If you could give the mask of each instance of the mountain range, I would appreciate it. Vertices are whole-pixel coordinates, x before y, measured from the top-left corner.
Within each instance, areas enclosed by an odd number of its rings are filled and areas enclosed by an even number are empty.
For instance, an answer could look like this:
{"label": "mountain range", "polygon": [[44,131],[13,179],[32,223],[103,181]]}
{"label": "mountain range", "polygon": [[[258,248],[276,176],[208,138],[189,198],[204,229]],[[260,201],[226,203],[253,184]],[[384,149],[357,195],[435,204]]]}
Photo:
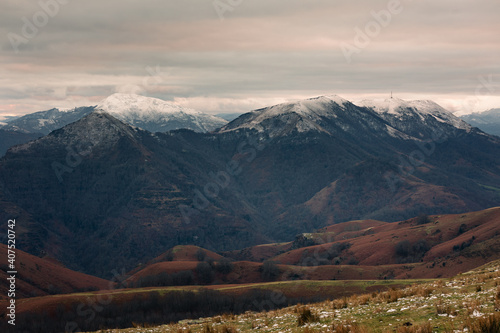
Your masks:
{"label": "mountain range", "polygon": [[[497,206],[500,198],[500,139],[471,126],[431,101],[406,101],[395,99],[354,103],[334,95],[281,104],[249,112],[213,132],[201,133],[185,129],[153,133],[121,121],[104,103],[86,116],[37,140],[11,148],[0,162],[0,218],[22,216],[18,238],[22,249],[33,254],[47,253],[71,268],[102,276],[117,268],[132,268],[178,244],[193,244],[212,250],[231,250],[264,243],[289,240],[298,234],[341,222],[359,219],[402,220],[424,213],[459,213]],[[134,114],[135,107],[131,106],[124,114]]]}
{"label": "mountain range", "polygon": [[177,129],[190,129],[196,132],[210,132],[226,124],[228,122],[221,118],[181,107],[175,104],[159,99],[130,94],[116,93],[103,100],[96,106],[80,107],[68,110],[62,110],[57,108],[28,114],[24,116],[6,120],[0,124],[0,140],[0,157],[11,146],[15,144],[24,143],[52,132],[78,120],[96,110],[104,110],[127,124],[138,127],[151,132],[165,132]]}
{"label": "mountain range", "polygon": [[500,136],[500,109],[491,109],[483,112],[479,112],[461,116],[461,118],[473,126],[477,127],[484,131],[484,132],[498,136]]}

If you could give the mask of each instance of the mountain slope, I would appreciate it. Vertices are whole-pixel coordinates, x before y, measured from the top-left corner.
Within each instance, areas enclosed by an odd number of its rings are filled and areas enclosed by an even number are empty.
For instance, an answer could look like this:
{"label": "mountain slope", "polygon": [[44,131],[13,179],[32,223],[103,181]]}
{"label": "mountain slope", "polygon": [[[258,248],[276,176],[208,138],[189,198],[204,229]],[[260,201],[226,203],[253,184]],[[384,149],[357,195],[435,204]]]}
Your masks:
{"label": "mountain slope", "polygon": [[330,96],[283,104],[255,111],[242,116],[221,129],[218,134],[224,137],[252,137],[264,147],[242,176],[246,196],[273,218],[273,234],[282,239],[294,232],[310,230],[326,224],[362,218],[373,218],[394,221],[422,213],[453,212],[481,209],[496,205],[499,199],[498,190],[485,191],[484,184],[492,182],[494,188],[499,188],[499,141],[471,127],[434,103],[397,101],[396,112],[386,112],[382,109],[359,107],[337,96]]}
{"label": "mountain slope", "polygon": [[383,100],[363,100],[355,104],[360,106],[369,108],[375,111],[395,128],[407,134],[419,139],[425,139],[437,135],[452,135],[459,129],[467,131],[471,131],[471,126],[434,102],[429,100],[421,100],[407,101],[397,98],[391,98]]}
{"label": "mountain slope", "polygon": [[[221,195],[222,203],[205,208],[199,218],[187,223],[183,219],[178,205],[190,203],[197,184],[211,183],[210,175],[224,169],[224,159],[214,150],[211,141],[200,141],[200,135],[190,131],[155,135],[123,123],[106,112],[96,111],[78,121],[33,142],[11,148],[0,164],[0,182],[7,197],[4,205],[14,203],[29,212],[39,226],[51,231],[52,239],[42,238],[42,249],[34,243],[24,244],[23,250],[37,254],[42,250],[61,260],[71,268],[105,276],[113,269],[134,267],[137,262],[148,259],[179,243],[192,243],[196,240],[209,248],[232,247],[243,242],[250,245],[267,239],[246,220],[233,213],[237,210],[241,216],[249,213],[248,205],[231,196]],[[35,228],[24,224],[24,219],[20,224],[25,228]]]}
{"label": "mountain slope", "polygon": [[0,156],[3,156],[9,148],[13,146],[18,144],[22,144],[38,138],[43,135],[40,133],[25,133],[16,131],[6,130],[0,129]]}
{"label": "mountain slope", "polygon": [[346,134],[360,136],[366,131],[377,131],[379,135],[385,135],[397,137],[405,137],[404,133],[388,126],[386,122],[376,116],[372,110],[365,110],[357,107],[350,102],[336,95],[324,96],[300,101],[281,104],[262,109],[256,110],[241,116],[219,130],[219,134],[245,130],[256,131],[272,138],[287,136],[293,134],[312,132],[321,133],[333,136],[338,135],[345,136]]}
{"label": "mountain slope", "polygon": [[[108,289],[114,285],[111,282],[92,276],[70,270],[59,264],[50,260],[36,257],[22,251],[16,249],[16,263],[18,272],[16,282],[16,298],[21,298],[48,295],[49,294],[72,293],[76,291],[95,290],[99,290]],[[0,299],[6,298],[9,287],[7,269],[6,265],[2,265],[0,272],[0,291],[2,292]],[[0,244],[0,255],[7,259],[7,246],[4,244]]]}
{"label": "mountain slope", "polygon": [[4,130],[14,131],[26,133],[41,133],[46,135],[52,131],[63,127],[71,123],[76,121],[89,114],[94,110],[94,107],[81,107],[70,110],[62,111],[56,108],[50,110],[37,112],[20,117],[13,120],[8,120],[6,125],[0,128]]}
{"label": "mountain slope", "polygon": [[479,128],[485,132],[493,135],[500,136],[500,109],[493,109],[482,112],[474,113],[462,116],[460,118],[472,125]]}

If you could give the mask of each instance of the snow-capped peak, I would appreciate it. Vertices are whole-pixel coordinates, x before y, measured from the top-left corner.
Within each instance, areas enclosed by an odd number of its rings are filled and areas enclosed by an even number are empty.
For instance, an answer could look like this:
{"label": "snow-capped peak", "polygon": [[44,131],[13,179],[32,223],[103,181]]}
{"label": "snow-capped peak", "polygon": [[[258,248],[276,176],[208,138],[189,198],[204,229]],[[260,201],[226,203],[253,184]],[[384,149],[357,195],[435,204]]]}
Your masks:
{"label": "snow-capped peak", "polygon": [[266,119],[286,114],[293,113],[309,118],[316,118],[322,116],[329,116],[336,117],[335,113],[327,106],[331,106],[336,103],[339,107],[344,108],[344,105],[350,102],[336,95],[332,95],[330,96],[323,96],[296,101],[283,103],[255,111],[260,113],[253,121],[253,123],[259,123]]}
{"label": "snow-capped peak", "polygon": [[378,113],[382,115],[386,115],[400,117],[404,115],[413,114],[417,116],[422,120],[424,120],[425,116],[431,116],[440,122],[447,123],[457,128],[461,129],[470,130],[471,126],[432,100],[412,100],[408,101],[398,98],[390,98],[386,99],[364,100],[353,103],[359,106],[370,108]]}
{"label": "snow-capped peak", "polygon": [[145,117],[161,113],[166,114],[180,113],[181,112],[185,113],[196,114],[197,112],[193,110],[184,108],[173,103],[156,98],[148,97],[132,94],[115,93],[99,103],[96,109],[100,109],[112,114],[117,113],[124,115],[129,114],[139,115]]}
{"label": "snow-capped peak", "polygon": [[316,131],[325,132],[320,124],[324,118],[332,119],[337,118],[339,113],[343,113],[349,101],[336,95],[314,97],[303,100],[288,102],[276,105],[253,111],[244,115],[222,128],[220,132],[226,132],[233,131],[244,128],[249,129],[253,129],[261,132],[269,129],[269,121],[272,119],[280,119],[283,123],[287,123],[291,126],[285,126],[287,131],[294,129],[300,132]]}
{"label": "snow-capped peak", "polygon": [[416,100],[406,101],[402,99],[398,98],[389,98],[386,99],[363,100],[359,102],[355,102],[356,105],[361,106],[372,108],[374,110],[379,113],[384,113],[399,114],[405,109],[412,108],[416,109],[420,113],[424,114],[451,113],[433,101],[429,100]]}
{"label": "snow-capped peak", "polygon": [[185,128],[200,132],[204,132],[211,131],[226,124],[228,122],[220,118],[180,106],[173,103],[156,98],[148,97],[132,94],[115,93],[102,101],[97,105],[96,110],[102,110],[111,114],[117,118],[132,125],[151,131],[166,131],[181,128]]}

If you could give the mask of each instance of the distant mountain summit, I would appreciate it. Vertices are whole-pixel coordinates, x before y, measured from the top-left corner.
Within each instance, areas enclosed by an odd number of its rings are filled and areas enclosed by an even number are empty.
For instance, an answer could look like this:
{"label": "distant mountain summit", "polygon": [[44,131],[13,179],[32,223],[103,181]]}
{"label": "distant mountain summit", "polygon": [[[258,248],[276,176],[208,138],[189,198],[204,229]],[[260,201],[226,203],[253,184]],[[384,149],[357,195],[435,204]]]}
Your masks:
{"label": "distant mountain summit", "polygon": [[433,101],[427,100],[406,101],[396,98],[381,100],[365,100],[353,103],[336,95],[330,95],[281,104],[256,110],[241,116],[220,129],[219,133],[247,130],[266,133],[271,137],[287,135],[292,133],[313,132],[322,132],[329,135],[334,135],[344,132],[358,135],[362,132],[377,132],[378,136],[382,135],[403,138],[428,139],[438,132],[453,135],[459,130],[470,131],[472,127]]}
{"label": "distant mountain summit", "polygon": [[55,108],[45,111],[36,112],[11,120],[5,120],[6,124],[0,128],[4,130],[26,133],[39,133],[46,135],[52,131],[63,127],[84,117],[94,111],[95,107],[80,107],[69,110],[62,110]]}
{"label": "distant mountain summit", "polygon": [[370,108],[376,112],[393,127],[407,134],[419,139],[423,139],[437,132],[452,135],[457,129],[461,130],[470,131],[473,127],[433,101],[429,100],[419,100],[407,101],[397,98],[391,98],[380,100],[363,100],[354,104],[363,107]]}
{"label": "distant mountain summit", "polygon": [[55,130],[77,121],[96,110],[103,110],[124,122],[151,132],[164,132],[179,129],[190,129],[197,132],[209,132],[225,125],[227,121],[221,118],[188,109],[160,99],[130,94],[124,94],[116,93],[101,101],[97,106],[80,107],[69,110],[63,110],[55,108],[30,114],[11,120],[7,120],[0,129],[25,133],[40,133],[45,135]]}
{"label": "distant mountain summit", "polygon": [[461,120],[462,119],[467,122],[473,126],[477,127],[487,133],[495,135],[500,137],[500,108],[496,109],[491,109],[483,112],[479,112],[461,116]]}
{"label": "distant mountain summit", "polygon": [[391,127],[373,111],[358,107],[349,101],[336,95],[324,96],[280,104],[253,111],[243,115],[220,129],[218,133],[223,133],[245,131],[256,132],[269,137],[279,137],[288,136],[300,133],[323,134],[330,136],[344,135],[359,136],[374,134],[378,136],[396,136],[403,137],[404,134]]}
{"label": "distant mountain summit", "polygon": [[[101,150],[109,149],[114,145],[122,138],[127,138],[133,142],[137,141],[136,134],[140,129],[130,126],[118,120],[106,112],[101,110],[97,110],[84,117],[76,122],[67,125],[60,129],[54,131],[48,135],[34,141],[18,145],[9,150],[13,153],[18,153],[23,151],[32,149],[33,146],[40,147],[52,146],[75,147],[79,155],[84,156],[89,153],[96,147],[100,147]],[[148,132],[140,131],[151,135]]]}
{"label": "distant mountain summit", "polygon": [[227,124],[227,121],[221,118],[186,108],[180,106],[160,99],[131,94],[116,93],[103,100],[96,106],[96,110],[103,110],[109,113],[115,117],[127,123],[152,132],[164,132],[177,129],[190,129],[196,132],[210,132]]}

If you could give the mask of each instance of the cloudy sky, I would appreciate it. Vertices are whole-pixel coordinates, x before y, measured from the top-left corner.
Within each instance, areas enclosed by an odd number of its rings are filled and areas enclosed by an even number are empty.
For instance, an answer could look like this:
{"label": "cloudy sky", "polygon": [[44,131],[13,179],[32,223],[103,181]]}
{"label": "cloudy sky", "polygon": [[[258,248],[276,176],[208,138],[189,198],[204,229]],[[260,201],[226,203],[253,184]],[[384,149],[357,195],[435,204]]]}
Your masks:
{"label": "cloudy sky", "polygon": [[396,96],[406,99],[433,99],[459,114],[500,106],[500,2],[496,0],[418,0],[169,0],[1,0],[0,8],[0,116],[18,115],[55,107],[67,108],[95,104],[114,92],[136,93],[161,98],[208,113],[241,112],[285,101],[327,94],[337,94],[351,100],[388,97],[392,89]]}

